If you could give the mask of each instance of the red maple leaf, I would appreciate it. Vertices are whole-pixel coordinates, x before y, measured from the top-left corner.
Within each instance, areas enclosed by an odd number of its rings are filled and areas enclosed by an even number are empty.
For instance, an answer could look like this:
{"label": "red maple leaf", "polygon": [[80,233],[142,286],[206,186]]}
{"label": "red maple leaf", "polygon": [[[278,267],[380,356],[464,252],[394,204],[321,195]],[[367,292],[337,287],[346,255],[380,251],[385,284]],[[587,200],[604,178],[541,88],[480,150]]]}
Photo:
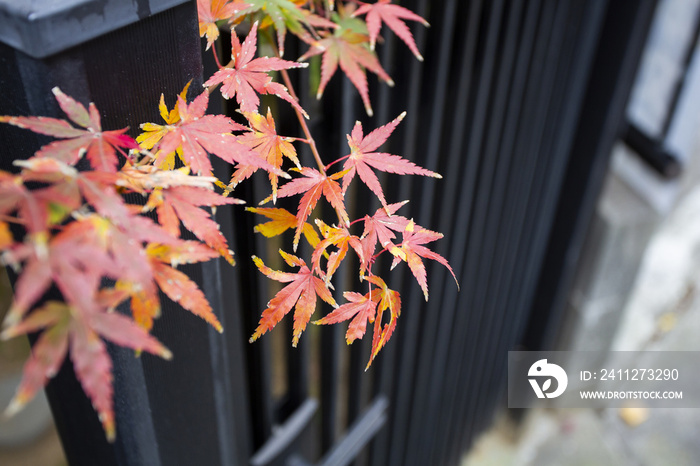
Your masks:
{"label": "red maple leaf", "polygon": [[[317,272],[329,283],[333,275],[346,256],[349,246],[354,249],[361,261],[361,270],[365,270],[366,266],[366,258],[364,254],[361,242],[357,236],[351,235],[348,229],[344,227],[336,228],[329,226],[317,218],[316,223],[324,238],[315,248],[312,256],[313,270]],[[328,258],[327,271],[323,273],[320,265],[320,261],[326,250],[331,245],[335,246],[339,249],[332,252]]]}
{"label": "red maple leaf", "polygon": [[304,60],[316,55],[323,54],[321,72],[321,79],[317,93],[317,98],[320,99],[326,86],[336,71],[339,64],[341,69],[359,91],[368,115],[372,116],[373,112],[369,97],[369,93],[365,69],[372,71],[391,86],[395,85],[393,81],[382,67],[373,51],[367,48],[367,36],[347,29],[339,29],[334,33],[320,33],[326,37],[318,41],[313,42],[311,48],[298,60]]}
{"label": "red maple leaf", "polygon": [[[372,346],[370,359],[366,367],[367,370],[380,350],[386,345],[393,333],[396,327],[397,321],[401,311],[401,298],[397,291],[389,289],[384,281],[379,276],[369,276],[365,279],[379,288],[372,290],[372,299],[378,302],[377,309],[377,314],[374,323],[374,328]],[[383,314],[385,310],[390,310],[390,322],[382,326]]]}
{"label": "red maple leaf", "polygon": [[86,230],[92,227],[90,222],[76,221],[71,223],[49,241],[49,235],[45,232],[27,235],[23,243],[16,244],[4,254],[3,259],[17,269],[23,264],[21,273],[15,285],[14,299],[5,320],[5,326],[15,325],[36,301],[47,291],[53,281],[66,300],[79,307],[83,296],[93,294],[99,285],[99,278],[103,276],[117,278],[116,274],[120,267],[99,241],[103,238],[95,234],[85,234]]}
{"label": "red maple leaf", "polygon": [[197,6],[200,37],[207,36],[207,44],[206,49],[207,51],[219,36],[219,30],[216,21],[229,20],[241,11],[251,6],[251,5],[239,0],[197,0]]}
{"label": "red maple leaf", "polygon": [[[373,339],[370,359],[366,368],[369,368],[379,351],[386,345],[394,331],[401,309],[401,301],[399,293],[388,288],[385,282],[378,276],[370,275],[364,279],[371,283],[369,293],[364,295],[353,292],[345,292],[344,296],[349,302],[337,308],[323,318],[313,323],[318,324],[333,324],[352,319],[346,333],[346,342],[350,345],[354,340],[363,338],[366,331],[367,322],[374,323]],[[386,325],[382,322],[383,314],[385,310],[390,310],[390,320]],[[377,288],[372,288],[373,283]]]}
{"label": "red maple leaf", "polygon": [[343,168],[347,171],[343,178],[343,192],[345,192],[357,172],[360,178],[379,199],[383,206],[387,206],[381,185],[372,168],[385,172],[404,175],[410,174],[442,178],[441,175],[420,167],[411,162],[396,155],[380,152],[373,152],[385,142],[407,113],[403,112],[399,117],[381,127],[374,130],[366,136],[363,136],[362,124],[358,121],[353,128],[351,135],[347,136],[351,152],[344,164]]}
{"label": "red maple leaf", "polygon": [[[277,135],[275,123],[269,107],[266,118],[257,113],[244,113],[250,124],[250,131],[238,136],[238,141],[258,154],[271,165],[276,168],[281,169],[284,156],[289,159],[300,169],[300,165],[295,148],[292,144],[293,139]],[[243,180],[248,178],[259,169],[254,166],[239,166],[233,174],[229,186],[234,187]],[[273,204],[277,201],[278,176],[271,172],[269,176],[271,183]]]}
{"label": "red maple leaf", "polygon": [[[229,133],[235,130],[245,130],[245,128],[224,115],[204,115],[208,105],[209,95],[206,90],[188,105],[179,95],[177,106],[180,118],[176,123],[167,127],[169,131],[162,138],[158,144],[155,163],[159,165],[165,162],[168,156],[180,147],[185,161],[195,174],[210,175],[212,167],[207,152],[211,153],[232,164],[237,163],[248,165],[254,165],[264,169],[272,171],[281,176],[288,176],[258,157],[245,146],[237,142],[236,137]],[[147,129],[146,124],[141,127]]]}
{"label": "red maple leaf", "polygon": [[396,238],[395,232],[403,232],[410,221],[403,216],[395,215],[396,211],[409,201],[404,201],[400,203],[391,204],[386,207],[378,209],[372,217],[365,215],[364,222],[364,231],[361,238],[363,253],[368,264],[371,264],[377,242],[384,248],[390,249],[394,245],[392,241]]}
{"label": "red maple leaf", "polygon": [[114,312],[108,313],[100,310],[94,301],[93,311],[87,312],[59,302],[49,302],[34,311],[20,323],[5,330],[1,337],[8,338],[45,329],[33,347],[31,356],[25,364],[23,376],[15,396],[6,410],[6,414],[11,415],[20,410],[46,383],[59,369],[69,349],[77,377],[99,415],[109,441],[113,441],[115,436],[115,425],[113,408],[112,363],[105,346],[100,336],[114,343],[140,351],[146,351],[168,359],[172,357],[170,351],[154,338],[126,317]]}
{"label": "red maple leaf", "polygon": [[0,171],[0,214],[4,215],[8,215],[16,211],[19,221],[21,221],[29,233],[34,233],[42,231],[47,228],[48,220],[48,211],[46,207],[37,196],[37,192],[29,190],[25,187],[23,178],[6,172]]}
{"label": "red maple leaf", "polygon": [[400,38],[403,40],[417,58],[423,62],[423,57],[419,52],[414,40],[413,36],[409,29],[401,19],[405,19],[419,22],[428,27],[430,24],[421,17],[404,7],[397,5],[392,5],[390,0],[380,0],[376,3],[372,4],[363,3],[351,16],[355,17],[366,13],[366,21],[370,39],[370,48],[374,50],[376,42],[381,26],[382,21]]}
{"label": "red maple leaf", "polygon": [[186,274],[171,267],[153,258],[151,262],[153,277],[160,288],[172,301],[176,302],[187,310],[200,317],[213,326],[219,333],[223,333],[223,328],[213,311],[204,294],[199,288],[196,283],[189,278]]}
{"label": "red maple leaf", "polygon": [[268,306],[263,312],[257,328],[250,340],[251,343],[276,326],[295,305],[292,346],[296,347],[300,337],[316,308],[317,296],[334,307],[337,305],[325,283],[314,275],[303,260],[297,257],[280,250],[280,253],[288,265],[301,268],[297,273],[287,273],[273,270],[268,267],[257,257],[253,256],[254,261],[259,270],[268,277],[274,280],[289,284],[279,291],[274,298],[269,301]]}
{"label": "red maple leaf", "polygon": [[228,248],[227,241],[220,231],[220,225],[210,217],[210,213],[199,207],[204,206],[217,206],[240,203],[237,199],[223,196],[204,188],[191,186],[176,186],[164,189],[157,189],[152,192],[146,208],[155,208],[160,222],[167,231],[174,236],[179,236],[180,230],[180,222],[198,238],[220,254],[230,263],[234,263],[232,252]]}
{"label": "red maple leaf", "polygon": [[421,227],[410,221],[403,232],[403,242],[397,247],[392,247],[388,250],[394,255],[394,260],[392,264],[392,268],[396,266],[401,260],[405,261],[421,287],[424,293],[425,300],[428,301],[428,291],[426,270],[421,258],[422,257],[434,260],[447,267],[459,287],[456,277],[448,262],[445,258],[422,245],[443,238],[442,234]]}
{"label": "red maple leaf", "polygon": [[195,282],[182,272],[173,268],[180,264],[188,264],[206,261],[215,257],[212,250],[196,241],[180,241],[171,245],[149,244],[146,249],[154,279],[162,291],[172,300],[213,326],[219,333],[223,333],[223,328],[203,293]]}
{"label": "red maple leaf", "polygon": [[148,241],[168,242],[175,238],[148,219],[134,214],[130,208],[116,191],[115,186],[123,179],[119,174],[95,171],[79,172],[74,168],[58,160],[43,158],[34,158],[24,161],[15,161],[15,165],[24,168],[21,175],[24,180],[53,184],[44,191],[37,191],[37,197],[42,201],[51,201],[51,196],[55,196],[53,200],[63,203],[66,208],[77,209],[82,203],[81,195],[90,206],[98,213],[111,221],[116,225],[127,230],[135,230],[134,235]]}
{"label": "red maple leaf", "polygon": [[374,323],[377,304],[377,300],[371,299],[369,293],[364,295],[353,292],[345,292],[343,296],[350,302],[342,305],[323,318],[313,323],[318,324],[333,324],[342,322],[351,319],[346,335],[346,343],[350,344],[357,339],[361,339],[365,335],[367,322]]}
{"label": "red maple leaf", "polygon": [[132,138],[124,134],[128,128],[111,131],[102,131],[100,116],[94,104],[90,102],[88,110],[80,103],[61,92],[59,88],[55,87],[53,92],[61,108],[71,121],[84,129],[76,128],[64,120],[46,117],[20,117],[0,116],[0,122],[4,122],[42,134],[65,139],[48,144],[35,153],[35,157],[51,157],[62,161],[70,165],[75,165],[82,156],[86,155],[93,169],[109,172],[116,172],[119,161],[115,151],[122,148],[137,149],[138,145]]}
{"label": "red maple leaf", "polygon": [[345,208],[343,195],[340,186],[336,180],[343,176],[345,172],[341,172],[328,176],[312,168],[303,167],[300,171],[304,178],[297,178],[287,183],[278,190],[278,198],[288,197],[294,195],[304,193],[300,202],[296,216],[297,220],[297,227],[294,239],[294,250],[295,252],[306,220],[313,210],[322,194],[335,209],[338,215],[340,222],[344,225],[349,225],[349,219]]}
{"label": "red maple leaf", "polygon": [[307,118],[307,114],[299,104],[289,93],[286,87],[278,83],[273,82],[268,72],[309,66],[308,64],[292,62],[273,57],[265,57],[255,58],[257,39],[257,24],[256,22],[242,45],[235,33],[231,33],[233,68],[223,67],[204,83],[205,88],[222,83],[221,91],[223,98],[229,99],[235,96],[242,112],[257,112],[260,100],[256,93],[263,94],[273,94],[289,102]]}

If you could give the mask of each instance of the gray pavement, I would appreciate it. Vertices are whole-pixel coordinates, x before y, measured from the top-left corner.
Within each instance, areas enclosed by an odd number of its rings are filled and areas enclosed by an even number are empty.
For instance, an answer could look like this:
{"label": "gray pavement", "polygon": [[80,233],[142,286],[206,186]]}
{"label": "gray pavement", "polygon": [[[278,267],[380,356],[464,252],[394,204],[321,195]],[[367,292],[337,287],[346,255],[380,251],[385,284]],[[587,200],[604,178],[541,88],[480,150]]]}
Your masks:
{"label": "gray pavement", "polygon": [[[700,465],[700,409],[650,409],[641,404],[617,409],[566,409],[532,408],[521,425],[514,425],[504,413],[500,414],[492,429],[482,435],[462,462],[463,466],[634,465],[653,466]],[[650,243],[613,344],[614,350],[700,351],[700,184],[696,184],[682,196],[678,205],[662,224]],[[674,361],[666,361],[664,353],[656,353],[658,360],[649,362],[656,367],[671,367]]]}

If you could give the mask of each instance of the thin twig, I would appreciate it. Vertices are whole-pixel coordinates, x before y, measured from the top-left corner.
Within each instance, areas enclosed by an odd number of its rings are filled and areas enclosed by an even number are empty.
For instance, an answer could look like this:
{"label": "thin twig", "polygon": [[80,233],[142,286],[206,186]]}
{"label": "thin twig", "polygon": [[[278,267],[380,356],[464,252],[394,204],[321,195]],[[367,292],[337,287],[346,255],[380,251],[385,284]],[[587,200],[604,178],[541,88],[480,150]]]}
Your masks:
{"label": "thin twig", "polygon": [[[311,134],[305,119],[301,112],[296,108],[294,108],[296,114],[307,140],[307,142],[315,159],[320,172],[325,176],[326,172],[325,168],[313,138]],[[300,102],[296,94],[286,69],[280,70],[282,77],[291,97],[298,102]],[[273,39],[270,44],[277,58],[281,58],[277,47]]]}
{"label": "thin twig", "polygon": [[[320,172],[325,176],[326,174],[325,168],[318,151],[314,140],[311,134],[305,119],[299,110],[296,107],[294,110],[301,125],[312,153],[315,159]],[[297,97],[286,69],[282,69],[281,73],[284,81],[292,98],[299,101],[298,97]],[[275,52],[278,57],[280,56],[275,47]]]}
{"label": "thin twig", "polygon": [[213,53],[214,57],[216,63],[218,68],[221,69],[222,67],[222,66],[219,60],[218,55],[216,51],[216,45],[217,45],[216,43],[212,45],[211,49]]}

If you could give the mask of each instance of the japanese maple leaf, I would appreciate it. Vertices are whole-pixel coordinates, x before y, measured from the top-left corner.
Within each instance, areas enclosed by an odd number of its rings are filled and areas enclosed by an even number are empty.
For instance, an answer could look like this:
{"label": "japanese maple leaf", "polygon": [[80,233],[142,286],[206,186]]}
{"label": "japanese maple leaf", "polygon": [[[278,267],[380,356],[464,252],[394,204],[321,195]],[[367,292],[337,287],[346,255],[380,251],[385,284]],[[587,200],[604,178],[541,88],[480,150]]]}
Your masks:
{"label": "japanese maple leaf", "polygon": [[419,22],[428,28],[429,24],[423,18],[404,7],[397,5],[392,5],[390,0],[380,0],[376,3],[372,4],[364,3],[354,12],[352,16],[357,16],[365,14],[370,41],[370,48],[374,50],[376,42],[381,26],[382,21],[400,38],[402,39],[417,58],[418,60],[423,61],[423,57],[419,52],[414,40],[413,36],[409,29],[401,19],[405,19]]}
{"label": "japanese maple leaf", "polygon": [[[268,238],[280,235],[290,228],[296,228],[297,224],[297,217],[285,209],[281,208],[257,208],[247,207],[245,210],[265,216],[271,220],[263,224],[258,224],[253,230]],[[319,236],[310,224],[305,222],[302,228],[303,234],[311,246],[315,248],[320,241]]]}
{"label": "japanese maple leaf", "polygon": [[27,236],[24,241],[5,253],[4,260],[16,267],[22,266],[23,270],[16,283],[14,300],[6,319],[8,325],[17,322],[22,316],[43,294],[53,281],[68,302],[77,307],[82,307],[81,301],[91,290],[96,292],[101,276],[117,280],[127,280],[147,288],[153,277],[141,242],[155,241],[166,244],[177,240],[149,219],[135,215],[124,219],[118,224],[109,219],[96,214],[81,215],[52,238],[43,232]]}
{"label": "japanese maple leaf", "polygon": [[435,241],[443,237],[442,234],[421,227],[416,225],[410,220],[403,233],[403,241],[399,247],[392,247],[389,250],[394,257],[392,268],[396,266],[401,260],[405,261],[421,287],[426,301],[428,300],[428,292],[427,279],[425,267],[420,257],[422,257],[434,260],[442,264],[449,270],[458,286],[459,287],[456,277],[448,262],[445,258],[422,245]]}
{"label": "japanese maple leaf", "polygon": [[[166,125],[161,125],[153,123],[145,123],[140,126],[144,132],[137,137],[136,141],[142,149],[150,150],[170,131],[170,127],[180,121],[180,116],[178,108],[177,100],[172,110],[168,110],[165,101],[164,94],[161,94],[159,105],[159,112]],[[171,169],[175,168],[175,152],[167,155],[165,159],[158,165],[164,169]],[[183,101],[186,101],[188,90],[191,82],[190,80],[185,86],[179,95]],[[182,160],[182,149],[178,147],[177,153]]]}
{"label": "japanese maple leaf", "polygon": [[76,220],[67,226],[52,239],[46,232],[27,235],[22,243],[16,244],[3,255],[4,262],[22,271],[15,284],[13,301],[4,322],[4,326],[11,326],[17,323],[38,299],[47,291],[54,282],[67,301],[76,296],[77,301],[71,304],[79,306],[83,297],[95,292],[99,284],[100,277],[108,276],[116,279],[116,271],[121,268],[100,242],[101,238],[97,234],[87,235],[83,234],[92,226]]}
{"label": "japanese maple leaf", "polygon": [[63,303],[51,301],[36,310],[20,323],[4,331],[2,337],[5,338],[35,332],[45,328],[32,349],[31,355],[25,365],[22,379],[15,395],[5,413],[11,415],[20,410],[46,383],[48,379],[57,373],[69,349],[77,378],[97,411],[109,441],[113,441],[115,437],[115,422],[113,409],[112,364],[102,337],[114,343],[140,351],[144,350],[167,359],[173,357],[168,349],[126,317],[114,312],[108,313],[98,310],[88,313],[81,312]]}
{"label": "japanese maple leaf", "polygon": [[[300,170],[301,166],[294,147],[291,142],[293,138],[279,136],[276,131],[275,123],[269,107],[266,118],[257,113],[244,113],[250,124],[251,130],[238,136],[238,141],[260,155],[265,160],[276,169],[281,169],[283,162],[283,157],[288,157]],[[243,180],[249,177],[259,169],[255,166],[239,166],[233,174],[230,184],[234,187]],[[278,176],[273,173],[269,173],[272,189],[272,195],[273,203],[277,201]]]}
{"label": "japanese maple leaf", "polygon": [[375,152],[388,138],[407,113],[403,112],[399,117],[381,127],[376,129],[364,137],[362,125],[358,120],[355,125],[351,134],[347,136],[351,153],[345,162],[343,168],[347,171],[343,178],[343,192],[345,192],[356,173],[360,178],[379,199],[384,207],[388,206],[380,183],[372,169],[380,170],[385,172],[404,175],[409,174],[443,178],[438,174],[422,168],[407,160],[396,155],[380,152]]}
{"label": "japanese maple leaf", "polygon": [[118,290],[126,294],[130,301],[130,306],[133,318],[137,325],[147,331],[151,330],[154,320],[160,317],[161,313],[161,304],[157,289],[151,286],[144,287],[140,284],[122,280],[116,282],[115,287]]}
{"label": "japanese maple leaf", "polygon": [[[22,177],[27,180],[54,184],[47,189],[46,195],[41,191],[37,194],[42,198],[49,195],[57,196],[59,201],[75,208],[82,204],[81,195],[96,212],[133,237],[148,241],[152,240],[165,243],[176,239],[149,219],[138,215],[128,206],[114,188],[120,179],[119,174],[96,171],[79,172],[75,168],[55,159],[32,158],[24,161],[15,161],[15,165],[23,167]],[[74,206],[76,202],[75,195],[78,199],[78,203]],[[96,231],[101,231],[98,227]]]}
{"label": "japanese maple leaf", "polygon": [[364,295],[354,292],[345,292],[343,295],[348,303],[342,305],[323,318],[313,323],[316,324],[333,324],[352,319],[348,327],[346,334],[346,341],[348,345],[357,339],[361,339],[364,335],[366,331],[367,322],[372,323],[375,319],[375,313],[377,306],[377,300],[371,298],[369,293]]}
{"label": "japanese maple leaf", "polygon": [[288,27],[294,34],[301,35],[303,39],[307,36],[302,25],[310,26],[314,19],[321,19],[316,17],[309,19],[309,14],[301,7],[306,1],[284,0],[245,0],[251,5],[237,14],[238,18],[258,12],[264,14],[263,28],[272,23],[276,30],[280,57],[284,55],[286,34]]}
{"label": "japanese maple leaf", "polygon": [[36,191],[29,190],[25,187],[23,178],[6,172],[0,171],[0,215],[8,215],[16,211],[18,218],[24,225],[28,232],[33,233],[43,231],[47,228],[49,215],[48,210],[38,197]]}
{"label": "japanese maple leaf", "polygon": [[[233,122],[230,118],[222,115],[204,115],[209,101],[208,92],[204,91],[189,106],[182,97],[178,96],[178,110],[180,119],[174,124],[167,127],[168,131],[158,143],[155,163],[159,165],[163,163],[167,157],[178,149],[182,151],[183,158],[194,173],[209,175],[212,168],[207,152],[215,155],[230,163],[240,163],[248,165],[255,165],[265,169],[274,171],[281,176],[288,176],[258,157],[246,147],[238,143],[235,137],[230,132],[236,130],[245,130],[243,126]],[[149,124],[144,124],[141,129],[149,129]]]}
{"label": "japanese maple leaf", "polygon": [[199,288],[196,283],[192,280],[184,273],[169,266],[157,258],[150,258],[153,277],[161,290],[173,301],[179,304],[185,309],[191,312],[204,320],[215,328],[219,333],[223,333],[223,328],[213,311],[204,294]]}
{"label": "japanese maple leaf", "polygon": [[167,188],[181,186],[189,186],[213,190],[217,177],[191,176],[188,167],[183,167],[173,170],[166,170],[160,169],[152,165],[141,165],[133,166],[127,161],[119,172],[119,177],[114,180],[114,185],[120,187],[126,188],[139,193],[144,194],[158,188]]}
{"label": "japanese maple leaf", "polygon": [[219,29],[216,22],[230,19],[240,11],[250,7],[250,4],[239,0],[227,1],[229,0],[197,0],[197,7],[199,23],[199,29],[200,37],[207,36],[207,43],[206,50],[208,50],[211,46],[219,37]]}
{"label": "japanese maple leaf", "polygon": [[125,134],[128,128],[111,131],[102,131],[100,116],[94,104],[90,102],[88,110],[80,103],[61,92],[59,88],[55,86],[52,90],[61,108],[71,121],[84,129],[80,129],[71,125],[65,120],[46,117],[20,117],[0,116],[0,122],[4,122],[42,134],[64,139],[50,143],[36,152],[35,157],[51,157],[62,161],[70,165],[75,165],[82,156],[86,155],[91,166],[96,170],[115,172],[119,162],[116,152],[118,148],[137,149],[138,145],[132,138]]}
{"label": "japanese maple leaf", "polygon": [[251,30],[242,45],[234,31],[231,35],[233,68],[223,67],[205,82],[204,86],[207,87],[222,83],[221,94],[226,100],[235,96],[242,112],[257,112],[260,100],[256,92],[260,94],[273,94],[287,101],[307,118],[309,117],[299,104],[289,93],[286,87],[278,83],[273,82],[267,72],[309,66],[305,63],[296,63],[272,57],[265,57],[255,58],[257,39],[257,22]]}
{"label": "japanese maple leaf", "polygon": [[160,222],[167,231],[174,236],[179,236],[180,230],[180,222],[198,238],[220,254],[230,263],[234,263],[232,252],[229,249],[225,237],[221,234],[219,224],[210,217],[210,213],[199,207],[204,206],[215,206],[242,203],[236,199],[223,196],[204,188],[189,186],[176,186],[170,188],[154,190],[151,194],[146,208],[150,209],[155,208]]}
{"label": "japanese maple leaf", "polygon": [[296,347],[300,337],[316,308],[317,296],[334,307],[337,305],[325,283],[314,275],[303,260],[297,257],[280,250],[280,254],[288,265],[301,268],[297,273],[288,273],[273,270],[264,265],[260,258],[253,256],[253,260],[260,271],[268,277],[274,280],[289,284],[281,290],[269,301],[268,306],[263,312],[257,328],[249,342],[254,341],[271,329],[295,306],[292,345]]}
{"label": "japanese maple leaf", "polygon": [[[365,370],[367,370],[380,350],[386,345],[396,328],[397,320],[400,315],[401,309],[401,298],[397,291],[389,289],[384,281],[379,276],[369,276],[365,279],[379,288],[371,291],[372,300],[377,302],[377,313],[374,322],[374,328],[371,355]],[[383,313],[388,309],[390,313],[390,322],[382,326]]]}
{"label": "japanese maple leaf", "polygon": [[349,219],[345,208],[343,195],[340,186],[336,180],[343,176],[345,172],[340,172],[333,175],[329,176],[309,167],[303,167],[300,171],[304,177],[295,179],[287,183],[278,190],[278,198],[288,197],[294,195],[304,193],[300,202],[296,216],[297,220],[297,226],[294,239],[294,251],[296,251],[301,233],[302,233],[306,220],[313,210],[322,194],[335,209],[338,215],[340,222],[344,225],[349,225]]}
{"label": "japanese maple leaf", "polygon": [[341,69],[359,91],[368,115],[372,116],[373,112],[369,97],[369,93],[365,69],[372,71],[391,86],[395,85],[393,81],[382,67],[373,51],[367,47],[367,35],[353,31],[347,28],[339,28],[333,33],[321,32],[323,39],[313,42],[311,48],[298,60],[304,60],[316,55],[322,54],[321,79],[317,93],[317,99],[321,98],[326,86],[336,71],[339,64]]}
{"label": "japanese maple leaf", "polygon": [[[186,309],[201,317],[221,332],[222,328],[201,291],[196,284],[187,278],[168,270],[166,264],[175,267],[180,264],[185,264],[201,262],[217,257],[217,253],[210,248],[196,241],[182,241],[168,245],[150,243],[145,250],[154,279],[159,286],[173,301],[178,302]],[[137,324],[146,330],[150,330],[154,319],[160,316],[161,306],[156,287],[121,280],[117,282],[116,288],[125,292],[131,299],[131,308],[133,317]],[[175,281],[169,284],[167,276],[174,275]]]}
{"label": "japanese maple leaf", "polygon": [[388,249],[395,246],[392,241],[396,238],[395,232],[403,232],[410,221],[403,216],[395,215],[396,211],[409,201],[402,202],[388,205],[387,207],[378,209],[372,217],[365,215],[364,222],[364,230],[361,241],[364,255],[367,262],[371,263],[377,242],[384,248]]}
{"label": "japanese maple leaf", "polygon": [[[361,261],[361,269],[365,271],[366,265],[366,260],[360,239],[357,236],[351,235],[347,228],[343,227],[337,228],[329,226],[317,218],[316,223],[324,238],[315,248],[312,256],[313,270],[319,273],[324,278],[326,283],[329,283],[333,275],[346,256],[349,246],[354,249]],[[327,270],[325,275],[321,269],[320,263],[321,257],[326,250],[331,245],[336,246],[338,249],[330,254],[328,259]]]}
{"label": "japanese maple leaf", "polygon": [[[78,172],[75,168],[53,159],[38,159],[34,158],[24,161],[15,161],[15,164],[24,168],[22,175],[24,179],[48,183],[55,183],[49,189],[49,194],[60,195],[65,192],[71,192],[61,202],[74,202],[73,196],[78,192],[96,212],[133,238],[137,238],[147,242],[153,241],[164,243],[173,242],[177,237],[168,233],[148,218],[137,215],[140,209],[136,210],[131,206],[125,204],[123,198],[116,191],[114,186],[119,184],[123,179],[120,174],[95,171]],[[209,186],[213,178],[206,179]],[[70,186],[73,190],[63,189]],[[40,192],[42,198],[45,196]]]}

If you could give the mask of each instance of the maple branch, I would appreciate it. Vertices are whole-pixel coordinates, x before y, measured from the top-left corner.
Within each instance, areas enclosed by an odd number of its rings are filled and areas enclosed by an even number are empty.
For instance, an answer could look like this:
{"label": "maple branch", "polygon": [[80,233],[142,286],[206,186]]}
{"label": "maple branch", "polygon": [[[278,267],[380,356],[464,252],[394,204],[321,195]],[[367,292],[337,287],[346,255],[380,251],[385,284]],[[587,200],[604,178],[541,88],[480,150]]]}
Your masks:
{"label": "maple branch", "polygon": [[[326,175],[326,171],[314,140],[311,134],[305,119],[299,109],[295,108],[295,112],[299,121],[306,138],[316,162],[320,172],[324,175]],[[296,94],[286,69],[280,70],[284,82],[292,98],[299,102],[299,99]],[[274,40],[270,40],[270,45],[277,58],[281,58],[277,47]]]}
{"label": "maple branch", "polygon": [[218,57],[218,55],[216,51],[216,45],[214,45],[211,49],[216,63],[218,68],[221,69],[222,67],[222,66]]}
{"label": "maple branch", "polygon": [[[299,110],[295,108],[295,112],[305,135],[320,172],[324,175],[326,175],[326,171],[316,146],[315,141],[312,136],[305,119]],[[281,72],[283,79],[293,99],[299,101],[298,97],[297,97],[286,69],[282,69]],[[279,52],[275,49],[275,53],[279,57]]]}

